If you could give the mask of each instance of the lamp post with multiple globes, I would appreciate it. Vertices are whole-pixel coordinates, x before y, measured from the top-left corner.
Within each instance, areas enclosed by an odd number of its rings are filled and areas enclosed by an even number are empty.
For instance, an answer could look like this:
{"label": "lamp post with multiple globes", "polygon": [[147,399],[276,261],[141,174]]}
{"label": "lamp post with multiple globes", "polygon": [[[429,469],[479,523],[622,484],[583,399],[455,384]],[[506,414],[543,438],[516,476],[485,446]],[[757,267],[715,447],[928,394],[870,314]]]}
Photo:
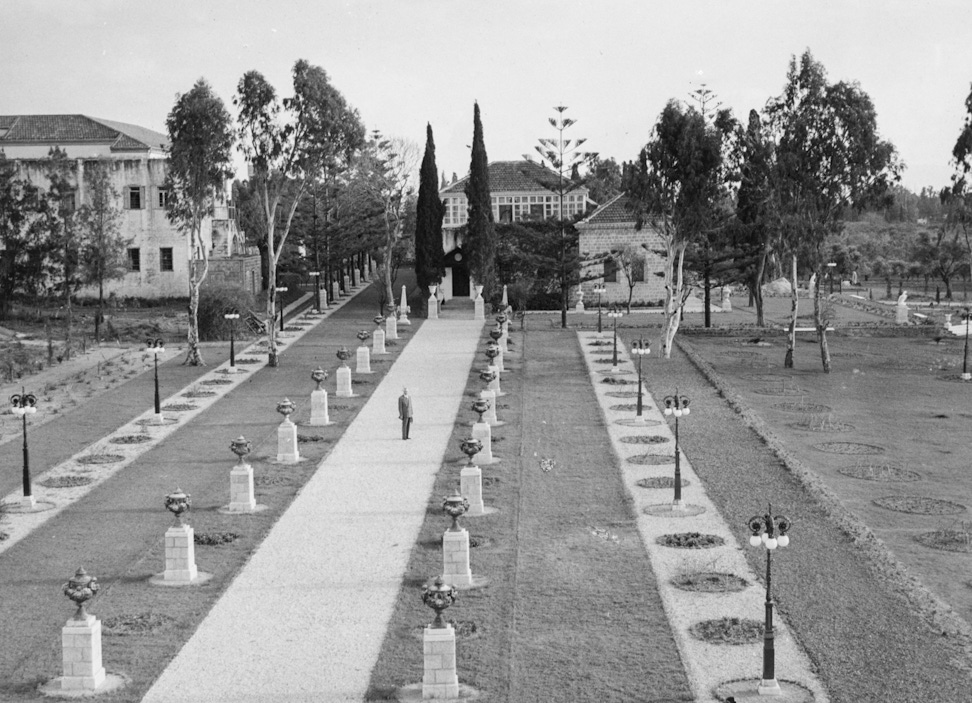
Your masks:
{"label": "lamp post with multiple globes", "polygon": [[618,363],[617,344],[617,320],[623,316],[623,312],[617,306],[613,306],[607,313],[608,317],[613,318],[613,345],[612,368],[612,373],[617,373],[619,369]]}
{"label": "lamp post with multiple globes", "polygon": [[679,395],[677,389],[675,394],[664,397],[664,415],[675,417],[675,458],[674,497],[672,506],[673,510],[683,510],[684,506],[681,497],[681,485],[679,431],[679,417],[687,416],[690,412],[688,396]]}
{"label": "lamp post with multiple globes", "polygon": [[766,550],[766,586],[763,667],[762,679],[756,690],[760,695],[780,695],[781,690],[775,676],[775,662],[773,614],[773,603],[771,591],[771,554],[778,547],[786,547],[789,543],[788,531],[792,523],[786,516],[773,514],[769,504],[767,514],[753,516],[746,522],[751,532],[750,545],[756,547],[762,545]]}
{"label": "lamp post with multiple globes", "polygon": [[224,318],[230,322],[231,343],[230,350],[230,366],[229,373],[236,373],[235,355],[235,332],[236,320],[240,319],[240,314],[236,311],[224,314]]}
{"label": "lamp post with multiple globes", "polygon": [[22,394],[13,394],[10,399],[12,405],[11,413],[21,416],[23,432],[23,458],[22,481],[23,492],[22,507],[29,509],[35,507],[35,500],[32,494],[29,460],[29,454],[27,428],[27,416],[36,413],[36,398],[33,394],[29,394],[22,390]]}
{"label": "lamp post with multiple globes", "polygon": [[162,422],[162,417],[160,401],[159,381],[158,372],[158,357],[165,352],[164,343],[161,338],[150,338],[146,340],[147,352],[153,354],[154,360],[154,406],[155,420],[158,424]]}
{"label": "lamp post with multiple globes", "polygon": [[602,311],[601,298],[602,294],[606,293],[606,288],[602,282],[593,288],[593,292],[597,294],[598,298],[598,321],[597,335],[600,340],[602,334]]}
{"label": "lamp post with multiple globes", "polygon": [[632,343],[630,352],[638,356],[638,382],[637,403],[636,422],[640,423],[644,423],[643,410],[642,367],[642,361],[643,357],[650,354],[650,341],[646,342],[642,336],[638,341]]}

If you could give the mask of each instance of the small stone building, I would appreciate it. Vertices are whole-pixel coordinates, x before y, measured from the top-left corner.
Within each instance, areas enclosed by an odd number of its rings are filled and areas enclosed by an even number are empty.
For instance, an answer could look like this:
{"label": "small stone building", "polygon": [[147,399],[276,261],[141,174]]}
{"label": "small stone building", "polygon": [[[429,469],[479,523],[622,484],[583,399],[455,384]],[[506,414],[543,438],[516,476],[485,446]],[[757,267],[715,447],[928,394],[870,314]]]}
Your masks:
{"label": "small stone building", "polygon": [[597,296],[592,290],[602,282],[606,291],[601,297],[602,304],[627,304],[629,292],[628,273],[624,266],[620,266],[611,252],[626,245],[634,245],[642,258],[630,266],[630,274],[634,282],[632,304],[658,304],[665,296],[664,281],[665,259],[657,253],[664,250],[662,235],[655,226],[646,221],[641,230],[636,230],[635,216],[627,206],[628,200],[626,194],[621,194],[596,209],[590,216],[576,224],[579,235],[579,248],[582,255],[589,260],[582,269],[582,278],[591,278],[581,285],[586,306],[596,305]]}

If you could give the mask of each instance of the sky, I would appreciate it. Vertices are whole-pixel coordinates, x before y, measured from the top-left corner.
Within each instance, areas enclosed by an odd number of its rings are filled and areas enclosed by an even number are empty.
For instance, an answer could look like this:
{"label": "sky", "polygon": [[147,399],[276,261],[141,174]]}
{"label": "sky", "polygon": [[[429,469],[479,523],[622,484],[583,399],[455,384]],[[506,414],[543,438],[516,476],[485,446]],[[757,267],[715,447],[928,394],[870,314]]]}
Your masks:
{"label": "sky", "polygon": [[972,77],[972,3],[967,0],[597,0],[345,0],[232,0],[84,0],[0,0],[0,114],[82,114],[130,123],[164,132],[164,121],[176,98],[204,76],[234,115],[232,99],[241,75],[254,68],[264,74],[282,97],[290,95],[292,65],[300,57],[324,68],[335,86],[359,112],[367,128],[424,145],[426,123],[433,125],[438,171],[461,176],[468,172],[474,100],[480,105],[489,160],[513,160],[533,151],[538,138],[555,136],[548,122],[558,104],[576,121],[566,136],[588,139],[583,147],[620,162],[634,159],[668,99],[690,100],[690,93],[704,83],[741,120],[783,91],[789,60],[809,48],[833,81],[857,81],[875,104],[881,136],[894,144],[906,167],[901,182],[912,190],[949,183],[951,151],[963,123]]}

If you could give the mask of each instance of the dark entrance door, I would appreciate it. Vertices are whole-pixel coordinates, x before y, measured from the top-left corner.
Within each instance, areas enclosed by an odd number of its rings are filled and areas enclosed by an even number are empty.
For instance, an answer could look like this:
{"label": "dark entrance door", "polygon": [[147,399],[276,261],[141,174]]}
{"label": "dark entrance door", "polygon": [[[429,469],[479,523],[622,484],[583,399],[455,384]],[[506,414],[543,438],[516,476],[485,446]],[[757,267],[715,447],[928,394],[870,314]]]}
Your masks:
{"label": "dark entrance door", "polygon": [[456,249],[448,254],[446,258],[446,266],[452,268],[452,293],[453,297],[468,297],[470,294],[470,283],[469,272],[461,249]]}

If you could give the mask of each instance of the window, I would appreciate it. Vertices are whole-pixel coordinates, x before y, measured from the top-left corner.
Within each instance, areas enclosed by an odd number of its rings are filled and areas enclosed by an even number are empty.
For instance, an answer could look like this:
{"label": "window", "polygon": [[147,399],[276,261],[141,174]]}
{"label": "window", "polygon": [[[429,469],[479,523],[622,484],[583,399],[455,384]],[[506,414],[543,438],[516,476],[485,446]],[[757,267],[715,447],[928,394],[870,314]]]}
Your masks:
{"label": "window", "polygon": [[604,260],[604,268],[603,281],[606,282],[617,283],[618,277],[618,268],[616,262],[612,259],[609,258]]}
{"label": "window", "polygon": [[535,220],[544,220],[544,204],[536,204],[530,203],[530,219]]}
{"label": "window", "polygon": [[125,200],[126,208],[132,210],[138,210],[143,208],[142,201],[142,188],[138,186],[130,186],[126,188]]}
{"label": "window", "polygon": [[60,202],[59,210],[62,215],[68,215],[76,211],[76,193],[74,190],[63,195]]}
{"label": "window", "polygon": [[500,223],[508,223],[512,222],[513,214],[512,205],[504,204],[499,206],[499,219],[498,217]]}
{"label": "window", "polygon": [[173,248],[160,248],[160,271],[173,271]]}
{"label": "window", "polygon": [[158,208],[163,209],[167,206],[169,194],[168,189],[162,188],[158,188]]}
{"label": "window", "polygon": [[129,270],[135,272],[140,271],[140,248],[129,248],[128,250]]}

